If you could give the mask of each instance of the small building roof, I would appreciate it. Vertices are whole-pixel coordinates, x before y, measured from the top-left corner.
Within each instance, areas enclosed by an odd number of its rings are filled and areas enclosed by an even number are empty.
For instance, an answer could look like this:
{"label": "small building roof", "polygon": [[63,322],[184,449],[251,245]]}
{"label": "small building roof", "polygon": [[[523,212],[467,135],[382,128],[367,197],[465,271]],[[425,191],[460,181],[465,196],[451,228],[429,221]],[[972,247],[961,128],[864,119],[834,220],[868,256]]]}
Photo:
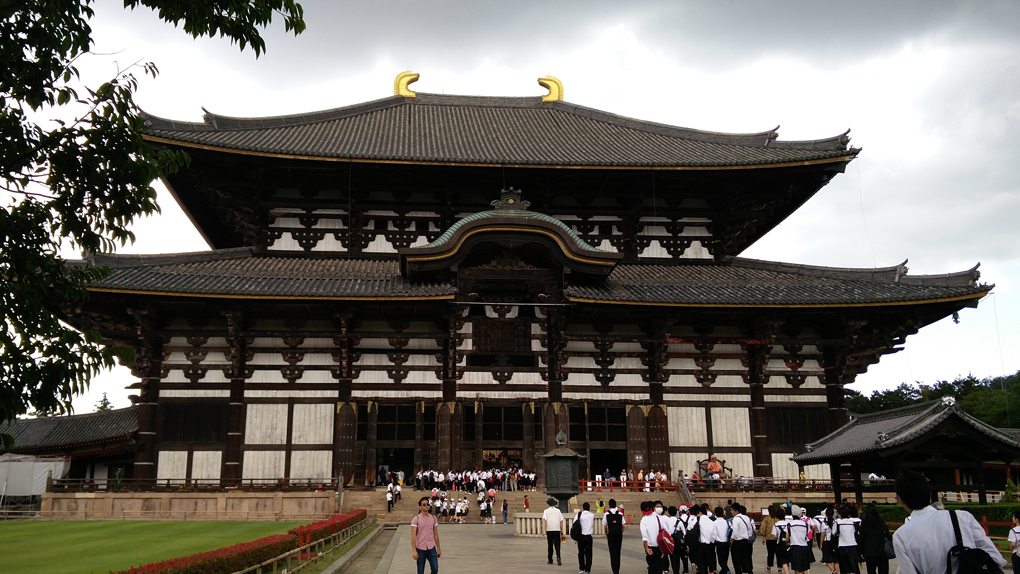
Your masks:
{"label": "small building roof", "polygon": [[794,462],[805,465],[842,462],[851,458],[878,454],[904,445],[921,438],[949,419],[953,419],[972,428],[979,433],[999,443],[1007,450],[1020,454],[1020,443],[1013,434],[991,426],[964,412],[951,396],[942,399],[875,413],[855,416],[846,424],[827,436],[805,446],[806,451],[793,457]]}
{"label": "small building roof", "polygon": [[805,162],[848,162],[861,150],[849,147],[847,133],[825,139],[805,141],[778,141],[776,129],[756,133],[736,134],[702,131],[629,118],[561,101],[544,102],[541,97],[478,97],[419,93],[414,97],[395,96],[321,112],[260,118],[235,118],[206,112],[202,123],[172,121],[145,114],[145,135],[149,141],[260,155],[358,161],[563,167],[606,166],[641,168],[719,168],[739,166],[801,164]]}
{"label": "small building roof", "polygon": [[127,408],[86,414],[29,419],[19,419],[6,424],[0,424],[0,432],[11,435],[15,442],[13,452],[49,451],[122,440],[131,438],[138,429],[138,407]]}
{"label": "small building roof", "polygon": [[[904,265],[880,269],[846,269],[796,265],[738,258],[729,264],[644,265],[619,263],[602,285],[577,284],[566,287],[565,294],[572,301],[598,303],[709,306],[806,306],[887,305],[977,299],[992,288],[979,283],[976,268],[958,274],[909,276]],[[222,297],[324,299],[453,299],[457,288],[447,282],[431,281],[416,282],[401,276],[397,261],[299,257],[254,253],[250,247],[206,252],[147,256],[133,255],[95,256],[94,264],[111,267],[111,276],[91,286],[91,290],[151,294]]]}

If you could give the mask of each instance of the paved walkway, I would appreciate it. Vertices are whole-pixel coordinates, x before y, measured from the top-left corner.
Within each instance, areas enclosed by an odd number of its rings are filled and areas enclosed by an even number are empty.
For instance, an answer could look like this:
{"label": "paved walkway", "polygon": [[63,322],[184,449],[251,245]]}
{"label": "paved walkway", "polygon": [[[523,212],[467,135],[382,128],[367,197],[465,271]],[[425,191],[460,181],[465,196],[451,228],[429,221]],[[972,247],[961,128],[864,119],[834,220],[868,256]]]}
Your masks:
{"label": "paved walkway", "polygon": [[[514,537],[512,525],[461,524],[441,524],[439,532],[443,556],[440,560],[440,571],[444,574],[474,574],[480,571],[545,572],[549,574],[572,574],[577,571],[576,543],[568,539],[562,546],[563,566],[549,566],[546,562],[546,539],[534,537]],[[405,574],[416,572],[416,565],[411,556],[410,526],[401,524],[387,550],[393,554],[383,559],[376,574]],[[621,561],[621,574],[643,574],[647,572],[640,535],[636,527],[631,527],[625,532]],[[604,537],[595,537],[592,572],[599,574],[610,574],[608,548]],[[755,574],[764,574],[766,551],[759,541],[754,550]],[[829,570],[824,564],[814,563],[810,572],[817,574],[828,574]],[[890,564],[890,572],[895,572],[897,567],[894,559]],[[383,569],[386,559],[390,559],[388,571]],[[816,550],[816,557],[820,557],[820,551]]]}

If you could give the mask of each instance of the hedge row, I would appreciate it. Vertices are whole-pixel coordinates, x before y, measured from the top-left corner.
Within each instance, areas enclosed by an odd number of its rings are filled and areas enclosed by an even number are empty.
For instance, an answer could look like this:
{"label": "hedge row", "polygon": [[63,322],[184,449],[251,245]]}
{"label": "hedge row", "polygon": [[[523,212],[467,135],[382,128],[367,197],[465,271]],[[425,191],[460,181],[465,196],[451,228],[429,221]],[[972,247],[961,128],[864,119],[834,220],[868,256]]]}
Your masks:
{"label": "hedge row", "polygon": [[288,533],[295,536],[308,535],[304,540],[313,541],[325,538],[345,529],[367,518],[367,510],[361,509],[346,514],[335,516],[329,519],[309,524],[289,530]]}
{"label": "hedge row", "polygon": [[206,552],[145,565],[118,572],[114,574],[228,574],[266,561],[298,547],[298,540],[294,535],[275,535]]}
{"label": "hedge row", "polygon": [[261,563],[286,553],[299,547],[300,534],[310,534],[309,541],[319,540],[342,530],[367,518],[367,510],[357,510],[353,512],[292,529],[286,535],[275,535],[210,551],[141,566],[110,574],[229,574]]}

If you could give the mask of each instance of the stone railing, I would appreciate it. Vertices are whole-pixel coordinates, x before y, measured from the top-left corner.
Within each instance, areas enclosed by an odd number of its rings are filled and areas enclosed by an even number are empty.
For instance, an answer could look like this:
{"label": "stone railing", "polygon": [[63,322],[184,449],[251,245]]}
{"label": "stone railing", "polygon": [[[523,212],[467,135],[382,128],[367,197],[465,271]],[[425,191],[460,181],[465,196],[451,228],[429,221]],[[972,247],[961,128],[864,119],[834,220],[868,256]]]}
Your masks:
{"label": "stone railing", "polygon": [[[546,533],[544,527],[541,513],[528,512],[526,513],[513,513],[514,536],[535,537],[545,537]],[[570,525],[576,515],[576,512],[564,515],[564,519],[561,525],[561,532],[565,535],[569,536],[569,531]],[[599,536],[603,534],[602,513],[596,513],[594,524],[594,535]]]}

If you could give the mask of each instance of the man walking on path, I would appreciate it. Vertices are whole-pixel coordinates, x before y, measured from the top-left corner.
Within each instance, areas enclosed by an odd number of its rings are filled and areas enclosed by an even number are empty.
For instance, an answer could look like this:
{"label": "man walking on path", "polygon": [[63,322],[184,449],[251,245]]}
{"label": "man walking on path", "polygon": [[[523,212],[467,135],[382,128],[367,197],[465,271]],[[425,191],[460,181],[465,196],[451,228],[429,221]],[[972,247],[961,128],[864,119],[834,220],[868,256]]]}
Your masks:
{"label": "man walking on path", "polygon": [[417,574],[424,574],[425,561],[429,562],[431,574],[438,574],[438,559],[441,555],[441,550],[439,545],[438,524],[437,518],[429,513],[429,497],[422,497],[419,501],[419,514],[414,517],[411,523],[412,557],[417,563]]}
{"label": "man walking on path", "polygon": [[590,574],[592,565],[594,522],[594,515],[590,510],[590,502],[583,502],[582,511],[575,517],[575,521],[579,522],[581,531],[580,537],[577,542],[578,550],[579,574]]}
{"label": "man walking on path", "polygon": [[623,533],[626,527],[624,515],[618,511],[616,499],[609,499],[609,510],[603,516],[602,521],[609,551],[612,574],[619,574]]}
{"label": "man walking on path", "polygon": [[553,551],[555,550],[557,564],[562,566],[561,555],[561,533],[563,517],[562,514],[556,506],[557,502],[555,498],[551,497],[547,500],[548,507],[543,513],[543,522],[545,531],[547,536],[548,552],[548,564],[552,564]]}

